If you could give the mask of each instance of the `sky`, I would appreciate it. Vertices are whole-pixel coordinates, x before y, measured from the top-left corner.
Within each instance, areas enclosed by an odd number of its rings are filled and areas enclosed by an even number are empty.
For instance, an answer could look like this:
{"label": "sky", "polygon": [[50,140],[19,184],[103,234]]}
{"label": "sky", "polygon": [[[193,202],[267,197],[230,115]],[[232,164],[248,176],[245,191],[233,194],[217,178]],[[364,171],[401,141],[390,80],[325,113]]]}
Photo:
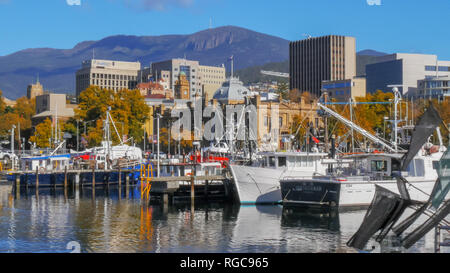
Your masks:
{"label": "sky", "polygon": [[144,35],[191,34],[208,28],[210,24],[214,27],[233,25],[276,36],[289,40],[306,39],[306,35],[317,36],[336,34],[356,37],[357,50],[370,49],[390,53],[394,52],[436,54],[442,60],[450,60],[450,32],[448,20],[450,13],[450,0],[269,0],[0,0],[0,57],[23,49],[47,47],[65,49],[73,48],[79,42],[90,40],[99,40],[108,36],[120,34],[131,35]]}

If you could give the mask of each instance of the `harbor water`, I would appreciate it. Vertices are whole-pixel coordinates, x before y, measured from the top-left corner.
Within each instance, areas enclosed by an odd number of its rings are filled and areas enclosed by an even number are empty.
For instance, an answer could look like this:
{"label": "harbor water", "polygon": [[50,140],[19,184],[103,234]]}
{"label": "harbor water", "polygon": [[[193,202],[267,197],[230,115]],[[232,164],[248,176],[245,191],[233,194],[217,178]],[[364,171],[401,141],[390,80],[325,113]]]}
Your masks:
{"label": "harbor water", "polygon": [[[243,206],[220,203],[212,204],[196,204],[192,207],[190,203],[142,207],[139,191],[133,188],[97,188],[94,193],[88,188],[65,193],[63,189],[40,189],[38,196],[34,190],[22,191],[18,198],[13,193],[11,185],[0,184],[0,252],[27,253],[66,253],[70,252],[105,253],[115,252],[126,253],[283,253],[356,252],[345,244],[360,226],[366,210],[340,211],[315,211],[283,208],[282,206]],[[390,237],[381,245],[372,240],[368,243],[367,248],[375,247],[374,252],[434,252],[434,229],[408,250],[399,247],[397,242]],[[443,247],[440,252],[450,252]]]}

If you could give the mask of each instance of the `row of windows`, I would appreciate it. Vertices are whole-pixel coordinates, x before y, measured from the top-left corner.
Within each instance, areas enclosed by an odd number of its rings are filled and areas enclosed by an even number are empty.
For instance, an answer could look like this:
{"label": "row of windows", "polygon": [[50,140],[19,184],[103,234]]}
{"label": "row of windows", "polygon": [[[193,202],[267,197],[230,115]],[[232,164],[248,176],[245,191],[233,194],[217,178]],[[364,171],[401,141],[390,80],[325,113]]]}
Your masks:
{"label": "row of windows", "polygon": [[121,80],[136,80],[137,78],[137,76],[124,75],[106,74],[97,73],[93,73],[92,76],[93,79],[104,79]]}
{"label": "row of windows", "polygon": [[[438,71],[444,72],[448,72],[450,71],[450,67],[446,66],[439,66],[438,69]],[[428,71],[436,71],[436,66],[425,66],[425,70]]]}
{"label": "row of windows", "polygon": [[128,82],[126,81],[114,81],[108,80],[102,81],[104,80],[100,80],[96,79],[98,80],[93,80],[92,79],[91,84],[99,85],[103,85],[103,84],[111,86],[128,86]]}
{"label": "row of windows", "polygon": [[342,96],[346,94],[348,95],[350,94],[350,90],[336,90],[338,91],[330,92],[329,95],[331,96],[335,95],[336,96]]}
{"label": "row of windows", "polygon": [[100,79],[119,80],[129,80],[127,81],[135,80],[133,81],[137,80],[137,76],[124,75],[106,74],[96,73],[92,73],[94,74],[85,74],[77,75],[77,79],[89,79],[89,77],[90,75],[92,79]]}
{"label": "row of windows", "polygon": [[219,74],[224,72],[224,70],[220,70],[206,69],[200,69],[200,72],[209,73],[214,73]]}

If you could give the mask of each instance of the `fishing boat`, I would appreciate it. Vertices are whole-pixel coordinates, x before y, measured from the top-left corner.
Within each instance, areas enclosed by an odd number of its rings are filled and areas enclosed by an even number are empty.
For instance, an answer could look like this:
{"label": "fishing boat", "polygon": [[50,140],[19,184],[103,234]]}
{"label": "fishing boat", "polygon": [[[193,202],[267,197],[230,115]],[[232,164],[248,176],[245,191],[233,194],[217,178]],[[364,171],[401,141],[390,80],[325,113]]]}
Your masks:
{"label": "fishing boat", "polygon": [[272,204],[281,202],[282,199],[280,187],[280,180],[286,177],[303,177],[307,176],[311,177],[315,174],[327,175],[328,166],[331,162],[327,161],[328,154],[319,152],[317,149],[315,152],[298,152],[294,151],[278,152],[262,152],[258,153],[259,159],[249,166],[234,164],[230,164],[230,168],[233,178],[236,196],[234,197],[242,204]]}
{"label": "fishing boat", "polygon": [[20,175],[20,186],[30,186],[35,185],[36,181],[36,175],[40,176],[39,177],[39,185],[42,187],[47,187],[52,186],[63,185],[64,181],[64,172],[63,172],[66,168],[70,168],[71,164],[71,158],[70,154],[66,154],[54,155],[45,155],[37,157],[24,157],[20,158],[20,170],[24,172],[24,173]]}
{"label": "fishing boat", "polygon": [[[283,205],[290,206],[328,206],[332,207],[365,206],[370,205],[376,190],[375,184],[398,194],[397,177],[400,172],[400,162],[404,154],[398,153],[394,154],[388,153],[363,153],[345,156],[349,163],[344,167],[336,169],[334,175],[306,177],[291,177],[281,179],[280,182]],[[408,189],[411,199],[419,201],[427,201],[437,178],[436,166],[443,154],[444,149],[433,146],[433,148],[424,148],[414,157],[407,170],[403,175],[408,181]]]}
{"label": "fishing boat", "polygon": [[[376,190],[376,186],[380,186],[392,192],[403,195],[406,193],[400,193],[402,183],[406,187],[405,191],[413,201],[427,201],[438,177],[437,170],[441,158],[446,150],[444,146],[438,125],[442,121],[432,106],[423,114],[415,128],[407,149],[398,148],[399,141],[397,139],[398,130],[397,105],[400,100],[399,90],[394,90],[395,98],[394,130],[393,132],[394,140],[392,144],[369,133],[352,122],[344,118],[323,105],[318,104],[324,110],[377,144],[382,145],[385,151],[376,150],[372,152],[353,153],[340,157],[341,164],[335,168],[331,174],[323,176],[280,178],[283,205],[321,206],[342,207],[370,205]],[[435,129],[439,140],[439,145],[433,145],[428,139]]]}

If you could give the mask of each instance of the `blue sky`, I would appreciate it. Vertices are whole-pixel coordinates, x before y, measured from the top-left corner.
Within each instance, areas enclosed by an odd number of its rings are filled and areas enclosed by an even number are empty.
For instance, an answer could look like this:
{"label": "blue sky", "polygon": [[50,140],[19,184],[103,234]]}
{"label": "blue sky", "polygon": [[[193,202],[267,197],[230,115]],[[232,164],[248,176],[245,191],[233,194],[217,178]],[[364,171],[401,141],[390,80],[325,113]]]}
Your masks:
{"label": "blue sky", "polygon": [[[304,39],[303,33],[315,36],[334,34],[353,36],[357,38],[357,50],[368,48],[390,53],[395,52],[437,54],[441,60],[450,60],[450,35],[448,19],[450,12],[450,0],[444,0],[256,0],[0,0],[0,56],[9,54],[22,49],[42,47],[61,48],[71,48],[79,42],[89,40],[98,40],[105,37],[118,34],[141,35],[188,34],[208,28],[211,17],[213,27],[228,25],[234,25],[292,40]],[[381,5],[368,5],[368,1],[381,2]]]}

